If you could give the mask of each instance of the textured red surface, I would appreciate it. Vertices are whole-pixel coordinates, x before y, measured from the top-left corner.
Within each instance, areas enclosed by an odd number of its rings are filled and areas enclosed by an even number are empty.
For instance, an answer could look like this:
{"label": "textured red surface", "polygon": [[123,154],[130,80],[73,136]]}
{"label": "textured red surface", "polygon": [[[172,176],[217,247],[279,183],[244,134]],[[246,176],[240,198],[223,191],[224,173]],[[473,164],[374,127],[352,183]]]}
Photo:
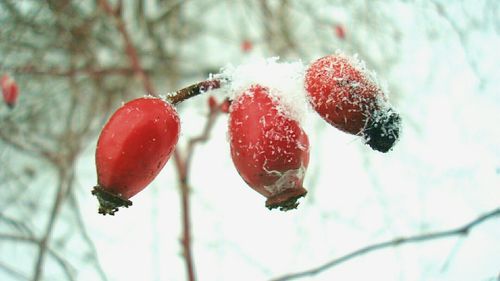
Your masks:
{"label": "textured red surface", "polygon": [[4,101],[9,107],[13,107],[16,103],[19,95],[19,89],[17,83],[10,77],[6,75],[4,75],[0,80],[0,84]]}
{"label": "textured red surface", "polygon": [[274,195],[286,189],[297,187],[302,187],[303,178],[309,161],[309,144],[307,136],[296,121],[287,117],[283,113],[278,111],[277,105],[278,101],[270,96],[267,88],[255,85],[233,100],[230,108],[229,133],[232,159],[239,173],[248,185],[266,197]]}
{"label": "textured red surface", "polygon": [[308,69],[306,74],[305,83],[306,89],[309,95],[309,99],[311,103],[320,116],[332,125],[345,132],[352,134],[358,134],[363,130],[366,125],[368,118],[379,108],[385,97],[377,85],[366,76],[359,68],[355,66],[346,58],[342,56],[331,55],[322,58],[314,62]]}
{"label": "textured red surface", "polygon": [[96,162],[99,185],[108,191],[127,199],[133,196],[146,187],[158,174],[165,165],[174,149],[179,137],[180,123],[177,113],[171,105],[158,98],[138,98],[127,103],[116,111],[105,126],[99,138],[96,151]]}

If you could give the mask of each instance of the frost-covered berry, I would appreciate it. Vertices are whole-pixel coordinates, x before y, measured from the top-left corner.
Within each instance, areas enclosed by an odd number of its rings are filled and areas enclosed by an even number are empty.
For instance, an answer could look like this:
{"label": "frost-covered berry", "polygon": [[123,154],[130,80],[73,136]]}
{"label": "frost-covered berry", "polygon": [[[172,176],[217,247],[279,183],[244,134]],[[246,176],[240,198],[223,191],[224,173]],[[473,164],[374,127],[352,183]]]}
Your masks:
{"label": "frost-covered berry", "polygon": [[145,188],[158,174],[167,162],[177,143],[180,129],[180,120],[173,106],[160,98],[144,97],[130,101],[117,110],[103,128],[98,140],[96,151],[96,162],[98,178],[98,185],[94,189],[92,193],[97,196],[100,204],[99,213],[112,215],[122,206],[129,207],[132,203],[129,199]]}
{"label": "frost-covered berry", "polygon": [[306,72],[305,81],[305,86],[308,93],[310,102],[323,119],[342,131],[356,135],[362,135],[368,145],[374,149],[383,152],[389,151],[399,137],[400,131],[401,118],[392,108],[388,102],[387,98],[369,73],[365,70],[363,65],[356,61],[343,55],[336,54],[321,58],[311,64]]}
{"label": "frost-covered berry", "polygon": [[302,186],[309,159],[309,144],[307,135],[302,129],[297,121],[289,117],[280,107],[279,95],[271,95],[269,88],[258,85],[253,85],[245,91],[237,96],[230,105],[229,130],[230,146],[232,159],[240,175],[249,186],[267,198],[266,205],[269,209],[276,208],[283,210],[295,209],[298,205],[297,200],[308,192]]}

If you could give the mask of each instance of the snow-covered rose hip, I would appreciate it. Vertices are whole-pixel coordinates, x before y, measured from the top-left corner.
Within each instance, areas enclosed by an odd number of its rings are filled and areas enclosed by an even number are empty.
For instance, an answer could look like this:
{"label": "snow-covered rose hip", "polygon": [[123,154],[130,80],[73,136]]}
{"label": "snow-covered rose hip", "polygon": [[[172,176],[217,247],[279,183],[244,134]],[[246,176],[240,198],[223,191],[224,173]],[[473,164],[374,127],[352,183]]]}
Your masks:
{"label": "snow-covered rose hip", "polygon": [[383,152],[389,151],[399,137],[401,118],[388,103],[387,98],[375,81],[370,76],[365,69],[353,60],[343,55],[330,55],[319,59],[311,64],[307,70],[305,80],[305,85],[311,103],[320,116],[332,125],[345,132],[356,135],[362,135],[369,146],[376,150]]}
{"label": "snow-covered rose hip", "polygon": [[15,105],[17,101],[19,93],[19,89],[17,84],[14,79],[7,75],[3,75],[0,79],[0,86],[2,90],[2,93],[4,101],[7,106],[12,109]]}
{"label": "snow-covered rose hip", "polygon": [[130,198],[145,188],[157,175],[167,162],[177,143],[180,129],[180,122],[176,111],[172,105],[159,98],[144,97],[130,101],[116,111],[104,127],[99,137],[96,150],[96,162],[98,178],[98,185],[94,189],[92,193],[97,196],[100,204],[99,213],[112,215],[122,206],[129,207],[132,203]]}
{"label": "snow-covered rose hip", "polygon": [[276,208],[283,210],[295,209],[298,205],[297,200],[308,192],[302,186],[309,159],[309,142],[306,134],[295,120],[286,115],[280,107],[279,98],[270,95],[269,89],[258,85],[254,85],[236,97],[231,104],[230,108],[229,129],[230,146],[232,159],[240,175],[249,186],[267,198],[266,205],[269,209]]}

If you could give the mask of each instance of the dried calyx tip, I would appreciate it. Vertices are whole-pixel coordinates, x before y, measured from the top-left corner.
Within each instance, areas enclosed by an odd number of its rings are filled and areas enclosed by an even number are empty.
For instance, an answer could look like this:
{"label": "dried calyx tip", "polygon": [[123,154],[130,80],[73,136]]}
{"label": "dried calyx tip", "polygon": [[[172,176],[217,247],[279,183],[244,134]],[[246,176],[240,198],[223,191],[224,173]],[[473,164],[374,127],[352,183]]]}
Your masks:
{"label": "dried calyx tip", "polygon": [[299,204],[297,201],[299,198],[303,197],[307,194],[307,190],[302,187],[297,188],[293,188],[287,189],[281,192],[270,197],[266,200],[266,207],[270,210],[274,209],[278,209],[281,211],[288,211],[294,209],[296,209]]}
{"label": "dried calyx tip", "polygon": [[93,187],[92,194],[96,196],[99,202],[99,206],[98,213],[105,215],[109,214],[110,215],[114,215],[119,209],[119,207],[125,207],[127,208],[132,205],[132,201],[123,198],[118,195],[109,192],[109,191],[104,190],[100,185]]}
{"label": "dried calyx tip", "polygon": [[399,114],[395,112],[391,109],[388,109],[372,116],[368,121],[367,125],[363,131],[363,135],[365,139],[367,144],[373,149],[385,153],[392,149],[395,143],[398,139],[400,134],[401,124],[401,118]]}

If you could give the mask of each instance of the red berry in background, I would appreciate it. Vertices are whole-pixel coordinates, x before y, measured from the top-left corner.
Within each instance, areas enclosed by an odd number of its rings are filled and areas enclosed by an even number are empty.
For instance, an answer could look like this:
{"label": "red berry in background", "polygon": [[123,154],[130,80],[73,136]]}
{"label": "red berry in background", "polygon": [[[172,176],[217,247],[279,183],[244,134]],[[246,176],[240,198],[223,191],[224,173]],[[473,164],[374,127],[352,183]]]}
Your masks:
{"label": "red berry in background", "polygon": [[209,96],[208,101],[209,108],[211,112],[216,110],[217,106],[218,108],[218,103],[215,97],[213,96]]}
{"label": "red berry in background", "polygon": [[0,84],[2,91],[4,101],[7,106],[12,109],[15,105],[17,101],[19,94],[19,89],[17,84],[14,79],[7,75],[3,75],[0,79]]}
{"label": "red berry in background", "polygon": [[297,121],[286,116],[279,107],[279,100],[269,94],[269,89],[255,84],[232,101],[230,109],[229,126],[230,146],[232,159],[240,175],[249,186],[267,198],[266,205],[269,209],[276,208],[286,211],[297,207],[297,199],[303,196],[308,192],[302,186],[309,159],[309,144],[307,135],[301,128]]}
{"label": "red berry in background", "polygon": [[98,185],[93,189],[93,194],[97,196],[100,204],[99,213],[113,215],[121,205],[127,207],[132,204],[130,198],[145,188],[158,174],[166,163],[174,149],[178,140],[180,128],[180,122],[176,111],[172,105],[159,98],[143,97],[128,102],[115,112],[104,127],[99,137],[96,150],[96,162],[98,178]]}
{"label": "red berry in background", "polygon": [[229,113],[229,110],[231,103],[230,99],[226,98],[227,99],[224,99],[222,103],[220,105],[220,111],[224,113]]}
{"label": "red berry in background", "polygon": [[337,37],[338,38],[342,40],[344,40],[346,36],[346,34],[345,29],[343,25],[338,24],[336,25],[335,26],[335,33]]}
{"label": "red berry in background", "polygon": [[363,68],[358,66],[348,57],[341,55],[331,55],[319,59],[310,65],[306,73],[305,85],[311,103],[320,116],[332,125],[345,132],[356,135],[362,135],[369,146],[376,150],[383,152],[389,151],[399,137],[401,118],[388,103],[386,97],[377,84],[371,79]]}
{"label": "red berry in background", "polygon": [[241,50],[246,53],[250,52],[253,48],[253,42],[247,39],[243,41],[242,40],[241,46]]}

